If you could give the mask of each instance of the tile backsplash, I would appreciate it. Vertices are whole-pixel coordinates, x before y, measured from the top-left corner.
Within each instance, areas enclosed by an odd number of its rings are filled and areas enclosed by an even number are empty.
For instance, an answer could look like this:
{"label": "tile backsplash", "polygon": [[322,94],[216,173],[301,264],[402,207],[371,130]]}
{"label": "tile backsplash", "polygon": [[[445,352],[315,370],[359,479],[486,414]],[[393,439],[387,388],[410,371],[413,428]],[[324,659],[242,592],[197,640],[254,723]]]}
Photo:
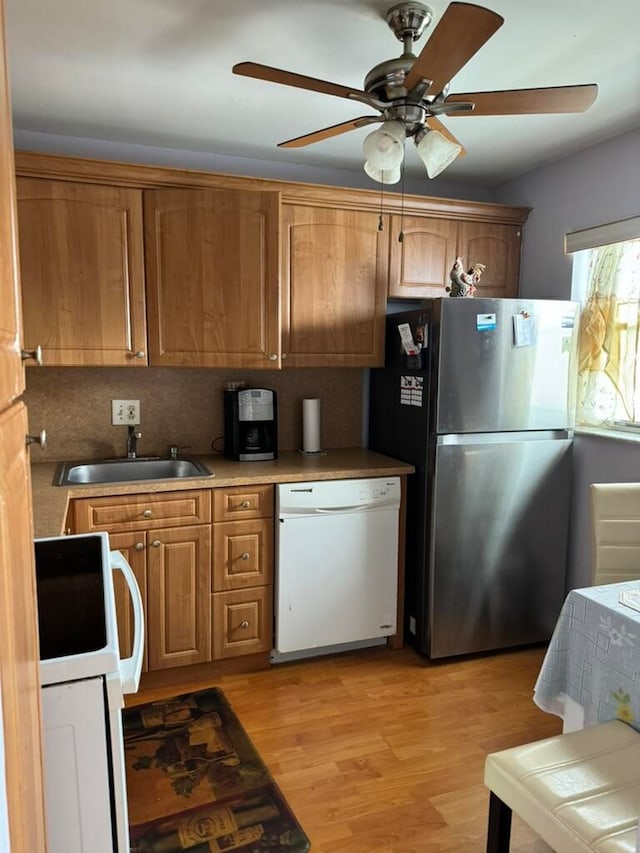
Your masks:
{"label": "tile backsplash", "polygon": [[185,454],[206,454],[223,448],[223,390],[227,382],[245,380],[248,387],[263,387],[275,390],[278,396],[278,444],[280,450],[297,450],[302,444],[302,398],[316,397],[321,399],[321,444],[324,449],[362,446],[362,400],[364,370],[351,368],[254,371],[183,368],[29,368],[26,372],[27,389],[24,398],[29,410],[30,433],[47,430],[47,449],[43,451],[36,447],[32,451],[32,461],[76,460],[125,455],[127,427],[111,425],[111,399],[140,399],[141,414],[139,455],[165,455],[172,444],[177,444]]}

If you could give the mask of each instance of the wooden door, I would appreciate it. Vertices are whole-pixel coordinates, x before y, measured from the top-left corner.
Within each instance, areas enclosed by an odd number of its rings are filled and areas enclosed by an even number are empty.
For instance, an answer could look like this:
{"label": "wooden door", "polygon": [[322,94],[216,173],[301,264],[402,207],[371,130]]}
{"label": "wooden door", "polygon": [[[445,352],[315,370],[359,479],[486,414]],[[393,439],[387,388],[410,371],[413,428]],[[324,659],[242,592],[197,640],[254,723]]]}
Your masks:
{"label": "wooden door", "polygon": [[24,404],[16,401],[24,389],[24,373],[20,357],[21,334],[14,166],[10,105],[4,33],[4,7],[0,0],[0,753],[4,754],[0,776],[0,822],[12,853],[44,853],[46,846],[42,757],[43,753],[36,593],[30,475],[25,439],[27,431],[27,413]]}
{"label": "wooden door", "polygon": [[202,662],[211,661],[211,621],[210,606],[211,584],[211,525],[148,530],[147,566],[148,602],[147,606],[149,671]]}
{"label": "wooden door", "polygon": [[219,190],[166,189],[144,193],[150,360],[153,365],[178,365],[250,368],[278,367],[280,362],[279,272],[280,194],[273,192]]}
{"label": "wooden door", "polygon": [[[109,537],[111,549],[120,551],[128,562],[135,576],[141,593],[143,605],[143,613],[146,613],[147,590],[146,575],[146,534],[142,532],[129,532],[127,533],[110,533]],[[113,574],[120,656],[123,658],[131,656],[133,647],[134,629],[134,623],[133,610],[130,593],[122,572],[114,570]],[[145,624],[145,638],[142,671],[146,672],[148,668],[148,648]]]}
{"label": "wooden door", "polygon": [[38,853],[45,850],[44,801],[42,769],[41,706],[39,670],[39,651],[36,609],[36,596],[29,468],[25,439],[27,428],[26,406],[18,402],[0,414],[0,686],[2,702],[0,736],[4,737],[4,776],[0,775],[0,804],[6,787],[9,821],[9,833],[12,853]]}
{"label": "wooden door", "polygon": [[458,236],[458,255],[462,256],[465,269],[469,269],[475,263],[482,263],[486,266],[476,290],[475,297],[514,297],[518,296],[521,241],[521,227],[517,225],[484,223],[480,222],[460,222]]}
{"label": "wooden door", "polygon": [[357,367],[382,365],[384,358],[384,329],[388,260],[389,229],[378,230],[378,213],[327,208],[285,205],[283,211],[283,355],[286,366],[342,366]]}
{"label": "wooden door", "polygon": [[40,344],[46,365],[93,365],[138,366],[146,364],[142,213],[140,190],[40,179],[18,178],[18,211],[25,348],[30,349]]}
{"label": "wooden door", "polygon": [[449,282],[449,274],[456,257],[456,242],[459,224],[452,220],[413,216],[392,216],[390,232],[389,298],[418,298],[441,297],[447,295],[445,288]]}

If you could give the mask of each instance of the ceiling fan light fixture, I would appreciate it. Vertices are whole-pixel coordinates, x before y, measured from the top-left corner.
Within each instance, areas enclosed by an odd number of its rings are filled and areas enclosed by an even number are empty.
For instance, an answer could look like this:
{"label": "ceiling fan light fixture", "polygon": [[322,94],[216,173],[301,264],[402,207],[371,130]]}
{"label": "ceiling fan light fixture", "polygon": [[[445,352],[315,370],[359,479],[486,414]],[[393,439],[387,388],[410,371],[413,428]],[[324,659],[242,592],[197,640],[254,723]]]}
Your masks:
{"label": "ceiling fan light fixture", "polygon": [[401,165],[404,155],[404,145],[406,137],[405,125],[398,121],[386,121],[382,126],[371,133],[364,140],[363,148],[365,159],[372,167],[384,171],[393,170]]}
{"label": "ceiling fan light fixture", "polygon": [[434,178],[447,168],[462,152],[462,146],[451,141],[438,131],[426,128],[425,133],[415,140],[417,152],[425,167],[429,178]]}
{"label": "ceiling fan light fixture", "polygon": [[398,183],[401,177],[401,166],[397,166],[390,169],[380,169],[372,165],[369,161],[365,161],[364,166],[365,173],[374,180],[382,184],[393,184]]}

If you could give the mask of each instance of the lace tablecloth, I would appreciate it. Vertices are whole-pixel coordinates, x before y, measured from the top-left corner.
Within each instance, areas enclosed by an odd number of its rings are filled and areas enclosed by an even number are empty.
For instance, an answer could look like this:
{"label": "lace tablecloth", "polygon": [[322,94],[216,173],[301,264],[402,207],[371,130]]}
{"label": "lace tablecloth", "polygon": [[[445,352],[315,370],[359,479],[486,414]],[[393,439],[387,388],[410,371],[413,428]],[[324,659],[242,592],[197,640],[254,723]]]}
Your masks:
{"label": "lace tablecloth", "polygon": [[620,602],[621,593],[629,591],[640,592],[640,580],[573,590],[568,594],[560,614],[534,689],[534,700],[541,709],[565,718],[571,701],[582,707],[584,714],[583,726],[587,726],[614,719],[620,719],[640,731],[640,611]]}

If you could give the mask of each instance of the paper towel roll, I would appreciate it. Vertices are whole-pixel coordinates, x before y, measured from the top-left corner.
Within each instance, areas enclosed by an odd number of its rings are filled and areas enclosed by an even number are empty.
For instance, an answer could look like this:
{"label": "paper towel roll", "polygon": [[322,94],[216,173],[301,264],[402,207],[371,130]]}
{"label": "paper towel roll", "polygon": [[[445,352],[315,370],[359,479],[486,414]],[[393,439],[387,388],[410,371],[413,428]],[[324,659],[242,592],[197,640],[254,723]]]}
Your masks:
{"label": "paper towel roll", "polygon": [[303,399],[303,452],[310,453],[321,451],[320,438],[320,399],[314,398],[310,399]]}

